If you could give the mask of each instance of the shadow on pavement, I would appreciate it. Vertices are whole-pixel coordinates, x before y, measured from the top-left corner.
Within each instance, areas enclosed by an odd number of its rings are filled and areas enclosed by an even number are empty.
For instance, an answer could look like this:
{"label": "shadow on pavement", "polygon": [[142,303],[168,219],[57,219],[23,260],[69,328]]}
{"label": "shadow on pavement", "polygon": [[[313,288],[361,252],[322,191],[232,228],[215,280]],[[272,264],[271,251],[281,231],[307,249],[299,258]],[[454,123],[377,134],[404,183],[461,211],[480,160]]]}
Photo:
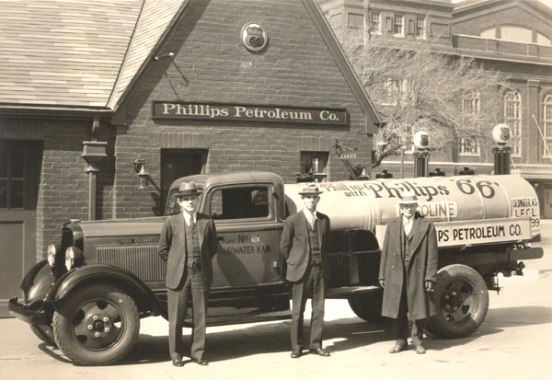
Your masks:
{"label": "shadow on pavement", "polygon": [[[208,331],[207,338],[206,359],[212,362],[224,361],[253,355],[290,352],[290,320],[274,323],[260,323],[253,325],[235,325],[235,328],[224,331]],[[490,309],[485,321],[475,333],[468,337],[453,339],[442,339],[429,334],[425,343],[428,349],[439,351],[468,344],[484,336],[507,332],[512,329],[529,324],[546,324],[552,322],[552,308],[543,306],[519,307]],[[372,324],[353,317],[327,321],[324,326],[324,347],[333,353],[344,351],[388,341],[390,349],[394,341],[393,324]],[[167,336],[140,334],[131,353],[119,365],[142,364],[164,362],[170,362]],[[71,363],[58,349],[42,343],[39,347],[42,351],[61,362]],[[183,337],[185,346],[190,347],[190,329],[184,329]],[[305,330],[307,340],[310,321],[306,319]],[[308,349],[307,343],[304,349]]]}

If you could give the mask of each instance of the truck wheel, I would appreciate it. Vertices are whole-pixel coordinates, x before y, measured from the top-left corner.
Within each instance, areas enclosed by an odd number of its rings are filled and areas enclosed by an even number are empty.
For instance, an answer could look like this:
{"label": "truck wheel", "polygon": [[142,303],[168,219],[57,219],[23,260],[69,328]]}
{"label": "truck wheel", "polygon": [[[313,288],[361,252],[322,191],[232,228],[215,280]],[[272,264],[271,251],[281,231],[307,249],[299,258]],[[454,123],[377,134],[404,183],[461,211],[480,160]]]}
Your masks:
{"label": "truck wheel", "polygon": [[51,326],[47,325],[31,325],[31,329],[36,336],[47,345],[50,346],[57,347]]}
{"label": "truck wheel", "polygon": [[383,292],[380,291],[376,293],[369,293],[352,297],[348,299],[349,304],[353,312],[360,318],[371,323],[388,323],[392,321],[392,319],[381,316],[382,306],[382,302]]}
{"label": "truck wheel", "polygon": [[136,305],[132,298],[123,291],[110,285],[96,284],[80,288],[71,293],[58,310],[54,313],[53,326],[55,341],[64,354],[77,365],[103,365],[112,364],[122,359],[132,348],[139,332],[140,321]]}
{"label": "truck wheel", "polygon": [[446,338],[456,338],[465,337],[476,331],[485,318],[489,307],[489,297],[486,285],[480,274],[470,267],[458,264],[453,264],[439,270],[433,298],[436,310],[436,314],[431,317],[428,322],[428,331],[439,337]]}

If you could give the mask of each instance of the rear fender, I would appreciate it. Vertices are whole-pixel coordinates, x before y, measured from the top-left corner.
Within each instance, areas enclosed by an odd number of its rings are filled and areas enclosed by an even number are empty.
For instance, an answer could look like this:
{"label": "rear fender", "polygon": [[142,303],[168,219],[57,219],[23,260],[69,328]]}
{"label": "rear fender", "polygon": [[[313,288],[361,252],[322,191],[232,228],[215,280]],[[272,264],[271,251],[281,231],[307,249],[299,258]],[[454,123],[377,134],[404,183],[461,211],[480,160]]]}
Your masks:
{"label": "rear fender", "polygon": [[54,303],[56,309],[68,298],[75,289],[94,283],[98,283],[111,284],[118,287],[129,294],[135,301],[140,312],[150,312],[154,315],[161,315],[166,318],[167,316],[166,308],[158,297],[137,277],[133,273],[121,268],[104,264],[94,264],[74,269],[66,273],[56,284],[55,288],[50,292],[49,297],[50,301]]}

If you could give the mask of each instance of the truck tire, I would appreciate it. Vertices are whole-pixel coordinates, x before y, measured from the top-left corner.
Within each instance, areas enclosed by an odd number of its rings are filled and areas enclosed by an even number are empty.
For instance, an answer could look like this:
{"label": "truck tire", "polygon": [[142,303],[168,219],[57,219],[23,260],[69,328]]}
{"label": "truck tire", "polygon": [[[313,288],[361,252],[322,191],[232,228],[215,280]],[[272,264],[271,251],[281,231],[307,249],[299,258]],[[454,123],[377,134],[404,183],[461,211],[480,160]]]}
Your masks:
{"label": "truck tire", "polygon": [[47,325],[31,325],[31,329],[36,336],[47,345],[50,346],[57,347],[51,326]]}
{"label": "truck tire", "polygon": [[353,312],[360,318],[368,322],[380,324],[383,323],[388,323],[392,321],[392,319],[381,316],[382,308],[382,302],[383,292],[380,291],[376,293],[369,293],[352,297],[348,299],[349,304]]}
{"label": "truck tire", "polygon": [[464,265],[456,264],[439,269],[433,297],[436,310],[436,314],[430,317],[428,323],[428,331],[441,338],[459,338],[468,336],[479,328],[486,316],[489,305],[489,296],[485,282],[480,274],[472,268]]}
{"label": "truck tire", "polygon": [[139,333],[140,321],[136,305],[133,299],[123,291],[110,285],[97,284],[80,287],[70,294],[54,314],[53,321],[53,328],[55,341],[64,354],[76,365],[108,365],[119,361],[131,350]]}

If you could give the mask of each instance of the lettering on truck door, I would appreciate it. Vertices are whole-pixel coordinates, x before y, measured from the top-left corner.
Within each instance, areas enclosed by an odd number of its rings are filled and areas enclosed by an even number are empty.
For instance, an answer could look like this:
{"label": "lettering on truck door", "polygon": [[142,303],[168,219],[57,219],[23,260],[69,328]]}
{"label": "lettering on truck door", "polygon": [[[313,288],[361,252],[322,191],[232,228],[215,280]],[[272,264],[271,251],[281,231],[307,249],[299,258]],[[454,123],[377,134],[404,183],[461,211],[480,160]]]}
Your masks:
{"label": "lettering on truck door", "polygon": [[281,277],[277,272],[274,264],[278,259],[278,251],[280,231],[281,227],[276,222],[274,211],[274,199],[271,191],[270,184],[247,184],[212,188],[208,196],[206,210],[215,220],[219,242],[219,250],[213,261],[213,287],[228,287],[253,286],[277,283],[282,281]]}

